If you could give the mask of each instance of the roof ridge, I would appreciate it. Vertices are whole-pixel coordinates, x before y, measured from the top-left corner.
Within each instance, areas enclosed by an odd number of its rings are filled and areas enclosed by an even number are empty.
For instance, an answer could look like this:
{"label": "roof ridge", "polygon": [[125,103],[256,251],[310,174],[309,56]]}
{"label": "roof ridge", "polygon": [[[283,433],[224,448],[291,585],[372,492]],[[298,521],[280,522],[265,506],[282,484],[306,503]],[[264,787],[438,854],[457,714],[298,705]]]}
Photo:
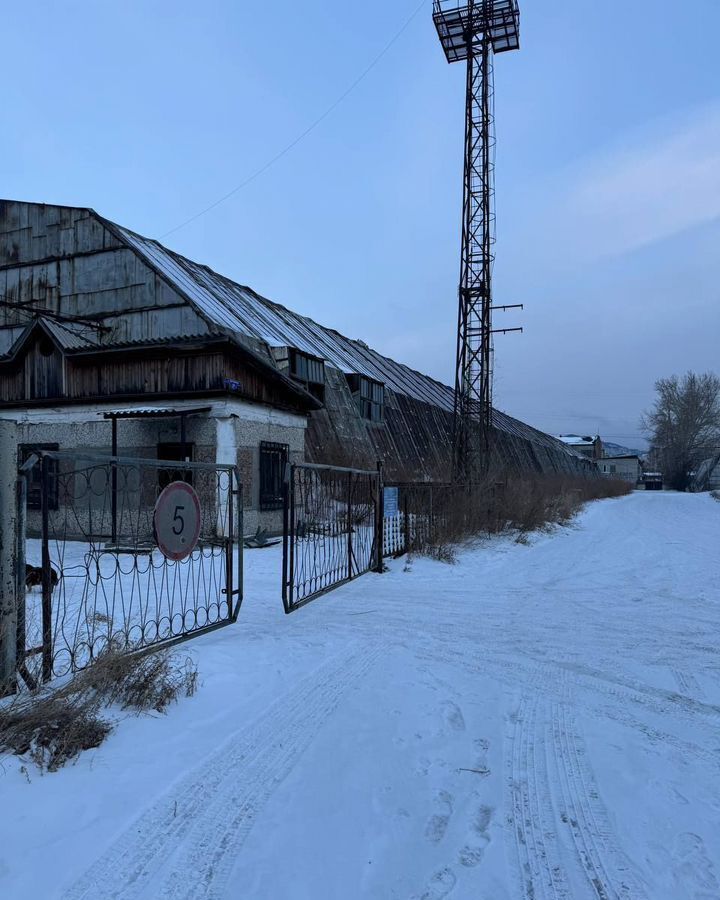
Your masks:
{"label": "roof ridge", "polygon": [[94,209],[88,206],[63,203],[52,203],[29,200],[20,200],[4,197],[0,197],[0,203],[8,203],[46,207],[50,207],[54,208],[63,209],[82,210],[97,215]]}

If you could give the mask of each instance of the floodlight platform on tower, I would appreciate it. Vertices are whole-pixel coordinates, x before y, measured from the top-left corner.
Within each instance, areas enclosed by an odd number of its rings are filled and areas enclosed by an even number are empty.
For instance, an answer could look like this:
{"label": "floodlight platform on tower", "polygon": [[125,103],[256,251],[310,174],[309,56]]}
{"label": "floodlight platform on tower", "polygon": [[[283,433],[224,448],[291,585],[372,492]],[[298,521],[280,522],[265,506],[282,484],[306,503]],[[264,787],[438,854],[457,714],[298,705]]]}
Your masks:
{"label": "floodlight platform on tower", "polygon": [[478,0],[474,2],[459,0],[433,0],[433,19],[448,62],[462,61],[468,58],[470,44],[487,37],[494,52],[498,53],[519,49],[519,11],[518,0]]}

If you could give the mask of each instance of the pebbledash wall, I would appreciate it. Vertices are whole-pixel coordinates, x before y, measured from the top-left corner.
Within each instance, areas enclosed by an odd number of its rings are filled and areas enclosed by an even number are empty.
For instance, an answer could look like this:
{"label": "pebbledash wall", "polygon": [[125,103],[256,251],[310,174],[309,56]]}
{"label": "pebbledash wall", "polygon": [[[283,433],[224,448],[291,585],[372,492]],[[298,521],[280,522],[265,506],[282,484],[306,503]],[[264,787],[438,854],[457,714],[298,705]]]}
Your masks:
{"label": "pebbledash wall", "polygon": [[[187,417],[186,442],[193,445],[193,461],[237,466],[243,492],[244,533],[248,534],[260,527],[279,532],[282,527],[282,510],[260,510],[259,487],[259,457],[261,441],[287,445],[289,462],[304,461],[306,417],[229,399],[220,401],[208,401],[209,412]],[[18,440],[21,445],[57,444],[62,451],[73,451],[102,456],[111,454],[111,422],[103,417],[105,413],[117,411],[118,405],[93,404],[82,407],[37,408],[12,414],[18,425]],[[131,418],[118,420],[118,455],[156,460],[158,444],[180,442],[179,427],[176,419]],[[39,514],[29,512],[28,524],[32,533],[39,530]],[[198,400],[174,402],[173,409],[193,408],[199,405]]]}

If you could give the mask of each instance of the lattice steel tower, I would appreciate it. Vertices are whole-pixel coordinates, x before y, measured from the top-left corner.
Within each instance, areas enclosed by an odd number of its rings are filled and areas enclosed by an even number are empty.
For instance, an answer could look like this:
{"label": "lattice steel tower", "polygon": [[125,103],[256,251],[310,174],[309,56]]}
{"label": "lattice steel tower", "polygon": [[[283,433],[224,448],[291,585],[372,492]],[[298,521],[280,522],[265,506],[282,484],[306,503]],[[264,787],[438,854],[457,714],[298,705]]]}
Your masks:
{"label": "lattice steel tower", "polygon": [[[485,470],[489,460],[492,423],[492,357],[493,353],[492,302],[492,281],[494,230],[494,159],[493,54],[519,48],[519,10],[517,0],[433,0],[433,18],[448,62],[466,61],[467,69],[462,241],[455,393],[453,474],[457,480],[473,480]],[[521,329],[497,329],[502,332]]]}

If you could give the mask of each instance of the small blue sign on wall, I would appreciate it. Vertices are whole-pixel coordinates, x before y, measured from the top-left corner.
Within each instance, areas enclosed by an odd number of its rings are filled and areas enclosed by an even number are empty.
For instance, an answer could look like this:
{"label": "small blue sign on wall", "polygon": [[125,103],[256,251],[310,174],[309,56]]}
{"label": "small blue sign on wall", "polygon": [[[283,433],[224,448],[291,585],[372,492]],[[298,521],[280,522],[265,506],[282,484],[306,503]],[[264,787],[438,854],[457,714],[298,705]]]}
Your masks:
{"label": "small blue sign on wall", "polygon": [[396,487],[384,487],[384,517],[397,517],[399,514],[399,489]]}

